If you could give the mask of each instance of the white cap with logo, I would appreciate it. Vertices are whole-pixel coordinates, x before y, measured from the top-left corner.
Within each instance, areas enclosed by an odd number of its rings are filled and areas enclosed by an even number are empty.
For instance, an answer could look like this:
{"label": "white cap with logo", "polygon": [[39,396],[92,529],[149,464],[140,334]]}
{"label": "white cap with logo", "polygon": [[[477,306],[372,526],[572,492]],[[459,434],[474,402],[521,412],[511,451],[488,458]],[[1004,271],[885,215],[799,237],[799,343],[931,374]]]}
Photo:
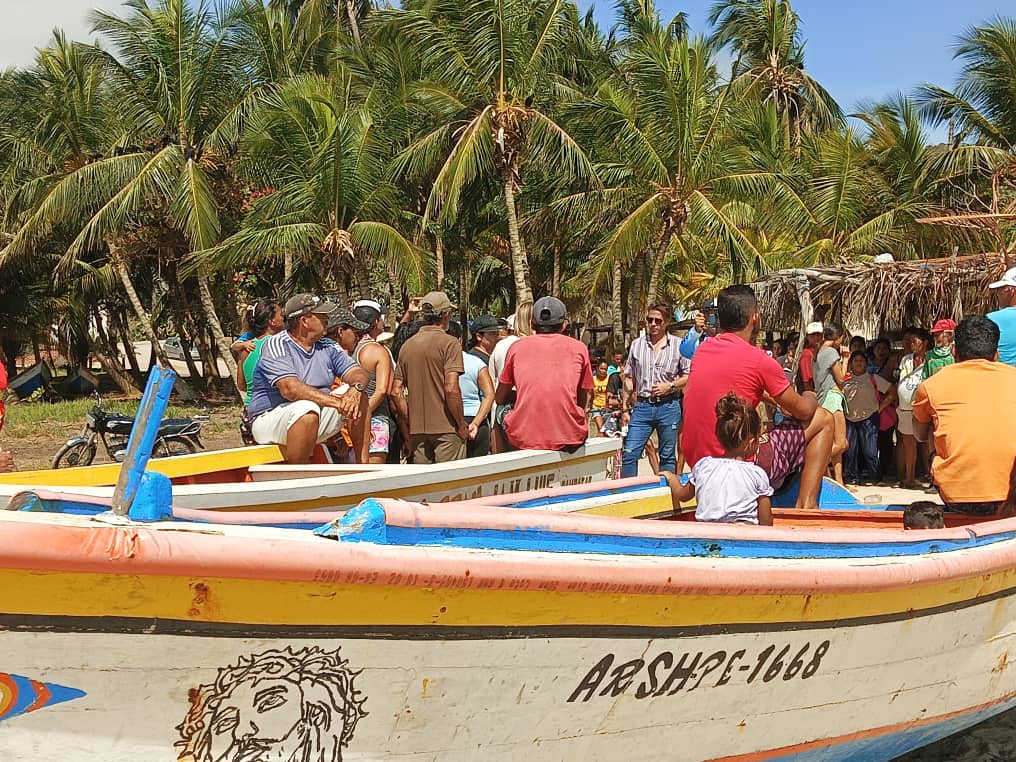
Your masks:
{"label": "white cap with logo", "polygon": [[824,330],[823,324],[820,322],[812,322],[807,325],[805,332],[808,335],[817,333],[821,334]]}
{"label": "white cap with logo", "polygon": [[1000,280],[992,283],[987,287],[990,289],[995,289],[1005,287],[1012,287],[1016,288],[1016,266],[1006,271]]}

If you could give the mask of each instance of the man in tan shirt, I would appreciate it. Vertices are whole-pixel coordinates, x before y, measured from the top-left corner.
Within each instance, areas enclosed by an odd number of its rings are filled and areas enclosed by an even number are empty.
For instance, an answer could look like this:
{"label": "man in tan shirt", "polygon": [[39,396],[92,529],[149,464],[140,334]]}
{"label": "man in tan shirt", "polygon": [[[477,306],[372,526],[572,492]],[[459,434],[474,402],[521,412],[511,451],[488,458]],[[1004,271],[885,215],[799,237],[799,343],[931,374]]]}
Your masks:
{"label": "man in tan shirt", "polygon": [[457,460],[465,457],[468,432],[463,416],[463,405],[458,378],[464,370],[461,344],[446,332],[452,311],[455,307],[444,292],[432,292],[421,298],[420,311],[424,325],[400,349],[391,392],[392,406],[405,443],[404,449],[414,464],[430,464]]}

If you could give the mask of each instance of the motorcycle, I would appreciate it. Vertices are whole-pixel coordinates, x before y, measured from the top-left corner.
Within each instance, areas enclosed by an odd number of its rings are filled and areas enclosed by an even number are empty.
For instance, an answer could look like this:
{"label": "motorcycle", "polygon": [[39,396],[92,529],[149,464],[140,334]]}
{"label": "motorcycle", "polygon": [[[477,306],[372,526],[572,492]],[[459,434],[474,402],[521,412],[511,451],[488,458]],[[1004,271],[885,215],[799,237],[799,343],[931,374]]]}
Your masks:
{"label": "motorcycle", "polygon": [[[52,464],[53,469],[91,465],[97,453],[97,440],[101,440],[110,460],[120,463],[124,461],[129,438],[135,422],[135,418],[119,413],[106,411],[103,407],[101,396],[96,392],[96,404],[85,416],[85,424],[80,434],[64,444],[54,458]],[[205,449],[199,433],[209,418],[206,414],[191,418],[163,420],[160,424],[152,453],[153,458],[170,457],[195,453],[199,449]]]}

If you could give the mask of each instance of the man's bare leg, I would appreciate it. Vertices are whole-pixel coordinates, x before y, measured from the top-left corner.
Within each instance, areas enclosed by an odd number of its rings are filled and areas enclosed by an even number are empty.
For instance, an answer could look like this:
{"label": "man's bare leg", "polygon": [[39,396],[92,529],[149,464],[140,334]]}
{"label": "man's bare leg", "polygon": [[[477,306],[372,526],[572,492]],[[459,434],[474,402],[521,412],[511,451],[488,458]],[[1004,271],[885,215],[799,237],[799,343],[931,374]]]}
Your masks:
{"label": "man's bare leg", "polygon": [[833,417],[826,409],[818,408],[805,430],[806,448],[800,483],[800,488],[795,508],[814,509],[819,508],[818,499],[823,477],[828,467],[833,446],[834,434]]}
{"label": "man's bare leg", "polygon": [[319,425],[319,417],[317,413],[307,413],[297,420],[288,430],[286,441],[286,461],[290,464],[305,464],[309,462],[316,444]]}

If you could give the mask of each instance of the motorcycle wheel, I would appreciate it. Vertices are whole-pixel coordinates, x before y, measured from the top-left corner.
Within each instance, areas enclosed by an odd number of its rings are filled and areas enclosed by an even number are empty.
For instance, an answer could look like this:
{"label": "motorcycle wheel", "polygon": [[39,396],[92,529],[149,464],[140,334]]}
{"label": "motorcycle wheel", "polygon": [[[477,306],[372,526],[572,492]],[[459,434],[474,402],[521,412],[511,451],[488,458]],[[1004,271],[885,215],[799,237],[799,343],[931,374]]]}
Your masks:
{"label": "motorcycle wheel", "polygon": [[157,440],[153,448],[152,453],[152,458],[159,458],[172,457],[196,453],[196,447],[189,439],[181,437],[169,437]]}
{"label": "motorcycle wheel", "polygon": [[93,462],[96,452],[96,446],[94,442],[78,442],[71,444],[65,444],[57,453],[52,462],[52,469],[88,466]]}

